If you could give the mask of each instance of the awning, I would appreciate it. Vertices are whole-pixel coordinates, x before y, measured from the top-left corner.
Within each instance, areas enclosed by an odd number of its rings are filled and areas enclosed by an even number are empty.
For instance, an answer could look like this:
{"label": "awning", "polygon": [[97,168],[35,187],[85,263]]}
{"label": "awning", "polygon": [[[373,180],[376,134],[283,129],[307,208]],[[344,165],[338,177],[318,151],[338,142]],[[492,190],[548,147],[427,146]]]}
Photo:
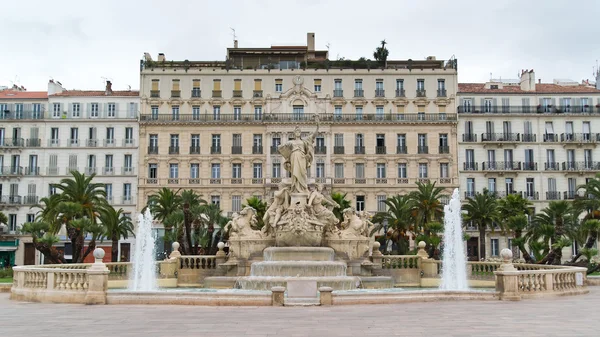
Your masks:
{"label": "awning", "polygon": [[16,251],[17,249],[17,247],[6,247],[0,246],[0,252],[3,251]]}

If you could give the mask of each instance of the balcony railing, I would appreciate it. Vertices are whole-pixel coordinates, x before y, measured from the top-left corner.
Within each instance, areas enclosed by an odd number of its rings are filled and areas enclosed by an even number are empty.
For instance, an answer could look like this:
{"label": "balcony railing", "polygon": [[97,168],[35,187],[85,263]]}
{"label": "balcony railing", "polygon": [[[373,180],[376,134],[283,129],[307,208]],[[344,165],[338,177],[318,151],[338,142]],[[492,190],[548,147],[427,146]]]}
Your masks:
{"label": "balcony railing", "polygon": [[518,133],[482,133],[481,136],[481,141],[483,142],[488,141],[509,142],[516,142],[520,141],[520,134]]}
{"label": "balcony railing", "polygon": [[403,89],[396,89],[395,92],[396,97],[405,97],[405,90]]}
{"label": "balcony railing", "polygon": [[325,146],[315,146],[314,149],[315,154],[326,154],[327,152],[327,147]]}
{"label": "balcony railing", "polygon": [[211,146],[211,154],[221,154],[221,146]]}
{"label": "balcony railing", "polygon": [[547,192],[546,193],[546,200],[560,200],[561,198],[561,192],[553,191],[549,191]]}
{"label": "balcony railing", "polygon": [[158,179],[156,178],[147,178],[146,180],[146,184],[158,184]]}
{"label": "balcony railing", "polygon": [[36,176],[40,175],[40,168],[38,167],[26,167],[25,170],[25,175],[28,176]]}
{"label": "balcony railing", "polygon": [[270,153],[272,154],[276,154],[280,153],[278,151],[278,146],[271,146],[270,149]]}
{"label": "balcony railing", "polygon": [[159,147],[157,146],[149,146],[148,149],[148,154],[158,154],[159,150]]}
{"label": "balcony railing", "polygon": [[417,153],[420,154],[427,154],[429,153],[428,148],[428,146],[418,146]]}
{"label": "balcony railing", "polygon": [[25,205],[34,205],[38,204],[39,198],[38,196],[32,195],[28,195],[23,197],[22,202]]}
{"label": "balcony railing", "polygon": [[354,97],[364,97],[364,90],[362,89],[355,89],[354,92]]}
{"label": "balcony railing", "polygon": [[538,167],[537,166],[537,162],[528,162],[526,161],[522,163],[522,169],[525,171],[537,171]]}
{"label": "balcony railing", "polygon": [[464,106],[464,105],[457,108],[458,113],[491,113],[514,114],[530,114],[545,113],[568,114],[588,114],[600,112],[600,108],[591,105],[583,106],[571,106],[567,107],[553,106],[552,105],[546,106],[539,105],[535,106],[524,106],[520,105],[510,106],[486,105],[480,106]]}
{"label": "balcony railing", "polygon": [[354,153],[357,154],[365,154],[365,147],[363,146],[355,146],[355,150]]}
{"label": "balcony railing", "polygon": [[0,167],[0,176],[22,176],[23,174],[23,167],[19,166],[2,166],[4,167]]}
{"label": "balcony railing", "polygon": [[127,166],[122,168],[121,173],[123,175],[134,175],[135,172],[134,167],[127,167]]}
{"label": "balcony railing", "polygon": [[179,146],[169,146],[168,153],[171,154],[179,154],[180,150],[179,152]]}
{"label": "balcony railing", "polygon": [[558,134],[544,134],[543,141],[544,142],[558,142],[559,137]]}
{"label": "balcony railing", "polygon": [[221,98],[222,96],[222,91],[220,90],[213,90],[212,93],[212,97],[215,98]]}
{"label": "balcony railing", "polygon": [[102,174],[105,175],[114,175],[115,171],[114,173],[114,167],[103,167],[102,170]]}
{"label": "balcony railing", "polygon": [[334,146],[334,154],[343,154],[345,153],[345,149],[344,146]]}
{"label": "balcony railing", "polygon": [[151,90],[150,93],[150,97],[153,98],[160,98],[160,90]]}
{"label": "balcony railing", "polygon": [[59,175],[59,171],[60,171],[58,167],[47,167],[47,171],[46,169],[48,175]]}
{"label": "balcony railing", "polygon": [[23,104],[23,110],[17,111],[15,106],[12,104],[7,104],[2,112],[0,110],[0,120],[40,120],[45,118],[46,112],[42,106],[40,106],[41,110],[34,110],[34,107],[30,104]]}
{"label": "balcony railing", "polygon": [[465,199],[470,198],[471,198],[475,197],[476,193],[475,191],[465,191],[464,193]]}
{"label": "balcony railing", "polygon": [[416,92],[416,97],[426,97],[426,90],[424,89],[417,89]]}
{"label": "balcony railing", "polygon": [[544,169],[548,171],[555,171],[560,170],[560,164],[557,162],[545,162],[544,165]]}
{"label": "balcony railing", "polygon": [[79,147],[80,144],[79,139],[68,139],[68,142],[67,143],[69,147]]}
{"label": "balcony railing", "polygon": [[375,153],[378,154],[386,154],[386,146],[376,146],[375,149]]}
{"label": "balcony railing", "polygon": [[[175,119],[172,114],[160,114],[158,115],[146,114],[140,116],[140,123],[150,124],[151,123],[214,123],[218,124],[229,123],[267,123],[274,122],[278,123],[285,122],[290,122],[294,123],[301,122],[314,123],[314,114],[308,114],[276,113],[259,115],[251,114],[178,114]],[[417,122],[421,123],[428,122],[456,122],[457,118],[457,114],[439,113],[371,113],[354,114],[319,114],[319,118],[322,123],[353,123],[357,122],[364,123],[407,123]]]}
{"label": "balcony railing", "polygon": [[24,147],[25,142],[23,138],[2,138],[4,139],[0,139],[0,148],[17,148]]}
{"label": "balcony railing", "polygon": [[572,161],[562,162],[562,170],[567,171],[599,171],[600,169],[600,162],[589,161],[579,162]]}
{"label": "balcony railing", "polygon": [[96,174],[97,172],[97,168],[95,167],[85,167],[84,171],[86,175]]}
{"label": "balcony railing", "polygon": [[462,141],[465,142],[477,142],[477,135],[475,134],[463,134],[462,137]]}
{"label": "balcony railing", "polygon": [[584,192],[582,191],[564,191],[563,194],[563,200],[572,200],[579,197],[583,197],[584,196]]}
{"label": "balcony railing", "polygon": [[171,98],[180,98],[181,96],[181,91],[179,90],[171,90]]}
{"label": "balcony railing", "polygon": [[232,95],[232,97],[236,98],[240,98],[243,97],[243,91],[241,90],[233,90]]}
{"label": "balcony railing", "polygon": [[600,141],[600,134],[596,133],[564,133],[560,135],[560,141],[563,142],[577,142],[581,143],[588,142],[595,143],[599,141]]}
{"label": "balcony railing", "polygon": [[130,195],[123,195],[121,199],[121,204],[126,205],[130,205],[134,204],[134,198]]}
{"label": "balcony railing", "polygon": [[522,142],[536,142],[536,134],[521,134],[521,138]]}
{"label": "balcony railing", "polygon": [[135,146],[135,141],[134,139],[130,139],[126,138],[127,139],[123,139],[123,147],[131,147]]}
{"label": "balcony railing", "polygon": [[263,154],[263,146],[261,145],[253,145],[252,150],[252,154]]}
{"label": "balcony railing", "polygon": [[334,89],[333,93],[333,97],[343,97],[343,90],[341,89]]}
{"label": "balcony railing", "polygon": [[463,170],[468,171],[477,171],[478,169],[478,163],[476,162],[464,162],[463,165]]}
{"label": "balcony railing", "polygon": [[86,139],[86,141],[85,143],[86,147],[97,147],[98,144],[98,140],[96,139]]}
{"label": "balcony railing", "polygon": [[439,146],[438,153],[441,154],[449,154],[450,150],[449,152],[449,146]]}
{"label": "balcony railing", "polygon": [[[231,149],[231,153],[234,154],[242,154],[243,150],[242,146],[232,146]],[[212,154],[212,150],[211,148],[211,152]],[[219,151],[220,153],[220,150]]]}
{"label": "balcony railing", "polygon": [[17,195],[6,195],[0,197],[0,204],[13,205],[20,205],[22,200],[22,197]]}
{"label": "balcony railing", "polygon": [[103,142],[105,147],[115,147],[116,143],[115,139],[104,139],[104,141]]}
{"label": "balcony railing", "polygon": [[192,154],[200,154],[200,146],[190,146],[189,149],[189,153]]}
{"label": "balcony railing", "polygon": [[446,89],[437,89],[437,97],[447,97],[447,94]]}
{"label": "balcony railing", "polygon": [[201,90],[198,88],[193,88],[191,92],[191,97],[194,98],[200,98],[201,96]]}
{"label": "balcony railing", "polygon": [[396,154],[407,154],[407,146],[397,146],[396,149]]}
{"label": "balcony railing", "polygon": [[263,96],[263,91],[261,90],[254,90],[253,93],[253,98],[262,98]]}
{"label": "balcony railing", "polygon": [[507,161],[509,162],[501,161],[490,161],[486,162],[482,162],[482,170],[485,171],[508,171],[521,170],[521,162],[519,161]]}
{"label": "balcony railing", "polygon": [[385,90],[383,89],[375,89],[375,97],[385,97]]}

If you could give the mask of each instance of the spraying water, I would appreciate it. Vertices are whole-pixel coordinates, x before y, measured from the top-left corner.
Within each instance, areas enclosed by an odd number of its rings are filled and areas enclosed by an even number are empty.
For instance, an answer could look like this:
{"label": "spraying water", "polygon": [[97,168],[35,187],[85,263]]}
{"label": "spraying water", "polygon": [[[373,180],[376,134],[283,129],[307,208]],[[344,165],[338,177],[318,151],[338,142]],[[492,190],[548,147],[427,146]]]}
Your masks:
{"label": "spraying water", "polygon": [[442,271],[442,280],[440,288],[446,290],[468,290],[468,285],[466,271],[466,260],[463,240],[461,210],[461,203],[458,189],[455,189],[448,205],[444,206],[444,245]]}
{"label": "spraying water", "polygon": [[155,237],[152,231],[152,217],[148,209],[145,213],[138,216],[139,222],[136,234],[136,239],[132,270],[129,290],[134,291],[152,291],[157,289],[156,278],[155,243]]}

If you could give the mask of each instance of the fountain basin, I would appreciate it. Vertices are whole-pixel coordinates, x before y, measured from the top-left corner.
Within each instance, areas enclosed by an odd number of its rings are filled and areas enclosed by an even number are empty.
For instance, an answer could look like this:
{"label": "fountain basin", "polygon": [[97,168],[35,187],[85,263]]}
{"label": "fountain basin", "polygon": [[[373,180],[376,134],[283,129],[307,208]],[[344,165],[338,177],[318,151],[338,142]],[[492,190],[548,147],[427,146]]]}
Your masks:
{"label": "fountain basin", "polygon": [[336,290],[349,290],[359,288],[361,283],[360,278],[351,276],[320,277],[316,276],[310,277],[296,277],[298,276],[288,277],[277,276],[273,277],[261,276],[248,276],[237,278],[236,287],[246,290],[270,290],[274,287],[287,287],[287,280],[298,281],[317,281],[317,287],[330,287]]}
{"label": "fountain basin", "polygon": [[362,238],[350,239],[346,239],[328,238],[325,243],[327,247],[328,246],[334,249],[336,253],[341,255],[348,259],[352,260],[360,258],[365,257],[369,249],[370,239],[368,238],[360,239]]}
{"label": "fountain basin", "polygon": [[265,261],[333,261],[335,256],[335,252],[332,248],[326,247],[269,247],[264,250],[263,255]]}
{"label": "fountain basin", "polygon": [[275,245],[274,239],[270,238],[265,238],[261,239],[229,239],[229,251],[232,257],[244,259],[248,259],[254,256],[260,256],[265,248],[270,247]]}
{"label": "fountain basin", "polygon": [[251,266],[251,276],[301,276],[320,276],[324,277],[333,276],[346,276],[346,271],[347,267],[345,262],[341,261],[264,261],[260,262],[254,262]]}

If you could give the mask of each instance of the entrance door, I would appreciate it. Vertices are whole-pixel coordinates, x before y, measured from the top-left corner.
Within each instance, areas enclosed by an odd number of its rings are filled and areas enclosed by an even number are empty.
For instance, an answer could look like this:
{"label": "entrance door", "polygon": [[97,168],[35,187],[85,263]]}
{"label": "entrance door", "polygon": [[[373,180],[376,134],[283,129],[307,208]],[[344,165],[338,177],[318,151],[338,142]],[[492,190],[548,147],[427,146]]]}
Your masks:
{"label": "entrance door", "polygon": [[130,243],[121,243],[120,246],[120,252],[119,261],[122,262],[126,262],[130,261]]}
{"label": "entrance door", "polygon": [[24,265],[35,265],[35,248],[33,244],[34,243],[25,243],[24,250]]}
{"label": "entrance door", "polygon": [[479,241],[478,237],[471,237],[467,242],[467,252],[468,260],[471,261],[478,261],[478,256],[479,254],[478,249]]}

